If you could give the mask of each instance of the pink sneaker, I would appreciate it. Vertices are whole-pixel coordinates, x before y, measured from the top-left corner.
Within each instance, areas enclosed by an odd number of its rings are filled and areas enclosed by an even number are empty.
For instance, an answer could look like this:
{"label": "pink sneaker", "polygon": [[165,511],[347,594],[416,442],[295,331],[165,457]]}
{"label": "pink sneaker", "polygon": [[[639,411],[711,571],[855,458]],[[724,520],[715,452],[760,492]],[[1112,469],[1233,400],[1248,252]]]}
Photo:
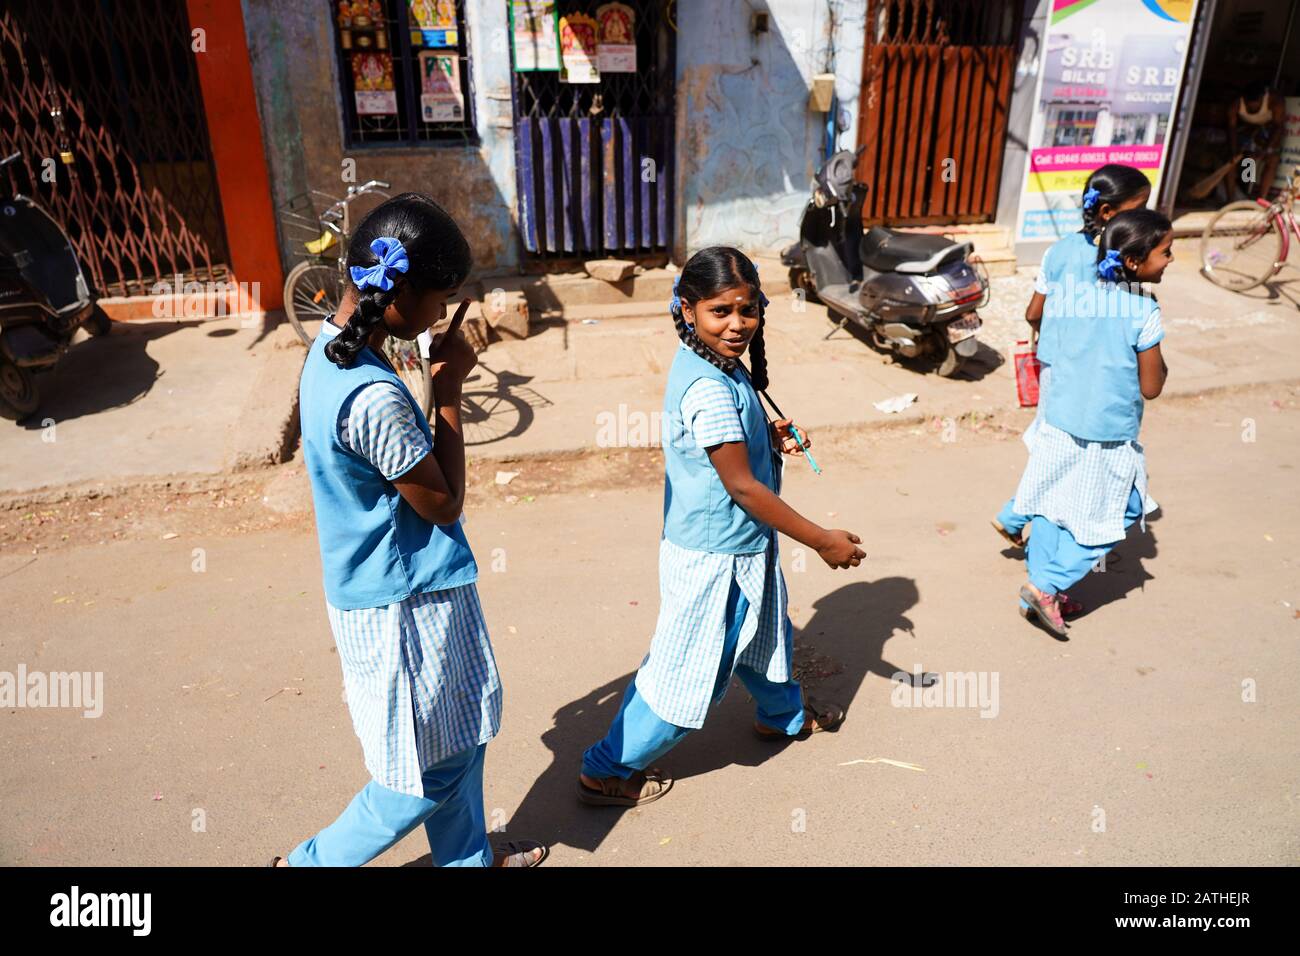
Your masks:
{"label": "pink sneaker", "polygon": [[1029,605],[1029,610],[1021,608],[1021,614],[1028,619],[1030,612],[1034,613],[1042,624],[1056,636],[1062,638],[1066,637],[1066,625],[1062,615],[1058,594],[1037,596],[1028,586],[1023,586],[1020,590],[1020,599]]}

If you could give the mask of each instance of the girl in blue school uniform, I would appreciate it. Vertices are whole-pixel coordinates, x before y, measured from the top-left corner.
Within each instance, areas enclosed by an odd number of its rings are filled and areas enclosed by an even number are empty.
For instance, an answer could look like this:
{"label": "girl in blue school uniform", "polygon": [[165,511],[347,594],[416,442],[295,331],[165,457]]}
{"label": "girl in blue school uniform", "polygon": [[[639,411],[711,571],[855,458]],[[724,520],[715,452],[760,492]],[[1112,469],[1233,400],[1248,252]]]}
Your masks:
{"label": "girl in blue school uniform", "polygon": [[1031,447],[1030,459],[1015,496],[1014,510],[1033,517],[1026,552],[1028,579],[1020,592],[1022,615],[1036,620],[1058,637],[1066,636],[1060,597],[1123,538],[1128,527],[1156,508],[1148,495],[1144,450],[1137,440],[1145,401],[1159,397],[1168,373],[1159,348],[1164,335],[1156,299],[1142,289],[1142,283],[1158,283],[1172,259],[1172,227],[1165,215],[1143,208],[1117,214],[1103,230],[1096,256],[1097,283],[1080,289],[1042,333],[1053,357],[1052,397]]}
{"label": "girl in blue school uniform", "polygon": [[[1144,173],[1134,167],[1118,164],[1106,164],[1093,171],[1086,181],[1081,203],[1082,229],[1058,240],[1045,253],[1025,315],[1041,366],[1039,378],[1039,399],[1036,416],[1022,438],[1030,449],[1047,407],[1053,357],[1050,340],[1043,337],[1043,331],[1050,328],[1063,303],[1072,300],[1078,288],[1096,281],[1097,244],[1105,226],[1117,213],[1146,206],[1152,187]],[[1012,547],[1023,548],[1030,517],[1016,511],[1013,498],[1008,500],[991,524]],[[1077,608],[1068,596],[1061,598],[1067,614],[1075,613]]]}
{"label": "girl in blue school uniform", "polygon": [[424,824],[435,866],[532,866],[541,861],[545,848],[526,840],[492,849],[483,814],[483,769],[486,744],[500,728],[501,687],[475,584],[478,568],[461,526],[466,474],[459,406],[462,382],[476,362],[473,350],[457,331],[469,302],[464,300],[432,356],[436,420],[430,424],[382,352],[387,335],[410,341],[445,318],[448,304],[473,265],[466,241],[451,217],[428,197],[409,192],[384,202],[361,221],[347,256],[351,280],[338,312],[325,323],[309,352],[300,381],[300,410],[305,464],[311,483],[324,576],[327,611],[343,673],[347,703],[371,779],[334,822],[273,864],[284,866],[360,866]]}
{"label": "girl in blue school uniform", "polygon": [[[831,568],[856,567],[865,556],[858,537],[846,531],[821,529],[780,499],[780,453],[801,454],[788,420],[768,421],[757,394],[768,387],[763,332],[765,302],[754,265],[736,248],[710,247],[692,256],[679,276],[670,308],[680,342],[668,379],[664,403],[666,477],[663,530],[659,556],[661,607],[650,650],[627,690],[607,735],[585,752],[577,788],[580,800],[593,805],[635,806],[659,799],[673,786],[671,777],[652,765],[692,730],[701,727],[710,705],[721,700],[735,674],[756,701],[755,731],[762,740],[783,741],[837,728],[846,715],[839,706],[805,697],[792,672],[792,626],[787,613],[787,593],[779,562],[776,531],[814,549]],[[747,350],[752,363],[748,372],[740,362]]]}

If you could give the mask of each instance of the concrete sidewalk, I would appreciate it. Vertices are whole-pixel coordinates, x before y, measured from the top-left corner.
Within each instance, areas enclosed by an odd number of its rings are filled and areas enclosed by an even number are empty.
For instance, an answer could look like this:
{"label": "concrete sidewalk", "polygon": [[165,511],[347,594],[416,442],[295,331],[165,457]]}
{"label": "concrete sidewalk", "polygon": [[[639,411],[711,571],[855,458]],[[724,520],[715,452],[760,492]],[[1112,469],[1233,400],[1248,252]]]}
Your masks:
{"label": "concrete sidewalk", "polygon": [[110,336],[90,339],[83,330],[53,372],[38,379],[43,402],[35,415],[20,423],[0,422],[0,494],[74,485],[93,490],[169,474],[212,475],[284,461],[296,440],[296,382],[306,353],[279,313],[267,317],[115,322]]}

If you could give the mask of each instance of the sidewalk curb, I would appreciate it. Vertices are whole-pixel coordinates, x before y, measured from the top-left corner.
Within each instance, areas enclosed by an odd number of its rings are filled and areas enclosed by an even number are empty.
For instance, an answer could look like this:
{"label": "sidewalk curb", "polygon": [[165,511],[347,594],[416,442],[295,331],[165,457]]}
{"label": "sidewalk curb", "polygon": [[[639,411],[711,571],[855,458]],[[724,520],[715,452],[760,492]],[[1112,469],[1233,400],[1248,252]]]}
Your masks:
{"label": "sidewalk curb", "polygon": [[[191,493],[210,491],[268,479],[274,475],[278,466],[251,465],[245,468],[210,474],[184,474],[145,476],[133,479],[121,479],[107,484],[85,482],[0,494],[0,512],[60,502],[79,497],[104,498],[133,491],[149,490]],[[980,408],[967,407],[960,411],[949,409],[929,411],[918,405],[893,415],[859,421],[815,426],[818,433],[838,438],[866,432],[916,426],[937,417],[958,419],[975,414],[993,416],[1031,411],[1012,404]],[[613,452],[658,452],[660,445],[603,447],[589,446],[539,449],[502,455],[467,453],[467,461],[476,464],[577,460]],[[1161,401],[1192,399],[1268,387],[1300,388],[1300,375],[1286,378],[1242,383],[1231,383],[1202,388],[1188,387],[1170,389],[1162,395]],[[292,425],[281,431],[281,441],[291,448],[297,437],[296,399]]]}

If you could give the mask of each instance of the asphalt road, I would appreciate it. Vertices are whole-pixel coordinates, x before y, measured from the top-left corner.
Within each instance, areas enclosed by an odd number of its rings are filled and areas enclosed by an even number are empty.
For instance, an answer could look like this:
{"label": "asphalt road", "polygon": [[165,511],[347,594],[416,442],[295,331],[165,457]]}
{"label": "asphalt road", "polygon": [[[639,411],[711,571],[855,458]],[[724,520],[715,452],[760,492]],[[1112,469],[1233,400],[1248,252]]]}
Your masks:
{"label": "asphalt road", "polygon": [[[792,461],[785,498],[817,522],[859,532],[870,559],[856,571],[832,571],[783,542],[801,668],[811,689],[850,708],[842,731],[776,749],[751,738],[746,694],[737,684],[706,725],[662,761],[679,780],[668,798],[635,812],[579,806],[572,791],[581,750],[602,733],[648,643],[657,610],[656,562],[661,490],[651,451],[611,479],[598,462],[524,463],[515,485],[476,487],[467,528],[482,568],[480,588],[506,688],[503,732],[487,751],[486,802],[491,822],[554,845],[549,865],[850,864],[1296,864],[1300,855],[1300,670],[1300,509],[1296,494],[1300,423],[1296,388],[1273,387],[1151,404],[1143,434],[1161,518],[1120,546],[1121,562],[1075,589],[1091,609],[1061,643],[1017,617],[1015,596],[1024,571],[987,523],[1013,489],[1026,455],[1017,435],[1028,417],[959,422],[948,443],[941,423],[819,435],[820,479]],[[262,864],[329,822],[366,780],[324,611],[315,539],[308,519],[261,526],[206,508],[200,513],[159,500],[116,531],[32,549],[11,543],[0,556],[0,672],[102,672],[102,713],[15,706],[0,711],[0,864]],[[973,673],[988,695],[975,706],[904,706],[896,672]],[[428,862],[419,831],[376,862],[387,866]]]}

